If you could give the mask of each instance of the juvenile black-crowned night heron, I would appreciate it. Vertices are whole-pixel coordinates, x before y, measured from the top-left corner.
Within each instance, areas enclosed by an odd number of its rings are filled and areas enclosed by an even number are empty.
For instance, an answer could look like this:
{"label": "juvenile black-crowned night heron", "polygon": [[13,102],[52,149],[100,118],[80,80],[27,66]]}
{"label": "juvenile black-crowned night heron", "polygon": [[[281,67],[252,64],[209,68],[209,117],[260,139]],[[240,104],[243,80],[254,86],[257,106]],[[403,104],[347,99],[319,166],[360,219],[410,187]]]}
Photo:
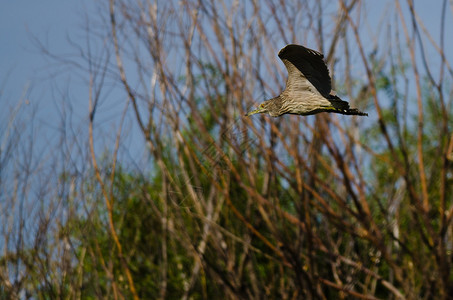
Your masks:
{"label": "juvenile black-crowned night heron", "polygon": [[285,65],[288,72],[288,77],[285,90],[280,95],[276,97],[261,103],[257,109],[246,114],[248,116],[259,113],[267,113],[274,118],[286,114],[310,115],[322,112],[326,112],[337,113],[347,115],[356,115],[367,116],[368,114],[362,112],[357,109],[349,107],[349,103],[340,99],[331,89],[331,80],[327,66],[324,60],[323,54],[299,45],[290,44],[281,49],[278,55]]}

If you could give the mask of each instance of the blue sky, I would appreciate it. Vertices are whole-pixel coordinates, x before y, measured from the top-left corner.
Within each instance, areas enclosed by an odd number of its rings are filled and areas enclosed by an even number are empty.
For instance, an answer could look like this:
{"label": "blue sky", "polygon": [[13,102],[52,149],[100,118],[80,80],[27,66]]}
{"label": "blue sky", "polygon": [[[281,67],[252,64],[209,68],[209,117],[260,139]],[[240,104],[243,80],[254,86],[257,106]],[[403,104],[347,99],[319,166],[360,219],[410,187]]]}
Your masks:
{"label": "blue sky", "polygon": [[[87,9],[92,11],[96,1],[20,0],[0,0],[0,88],[4,88],[0,97],[0,146],[4,137],[3,133],[11,110],[21,100],[24,88],[29,86],[30,90],[26,97],[32,105],[22,107],[25,118],[31,115],[31,108],[36,108],[39,132],[33,133],[39,136],[36,161],[41,161],[41,156],[53,156],[54,152],[46,151],[49,145],[58,145],[60,119],[62,99],[54,91],[68,87],[68,100],[75,110],[71,120],[76,129],[74,135],[85,143],[88,129],[87,121],[88,113],[88,94],[86,85],[80,84],[84,79],[70,71],[61,73],[49,78],[49,74],[54,68],[48,66],[49,62],[32,41],[35,36],[55,53],[74,53],[74,49],[67,41],[68,36],[77,43],[85,45],[82,26],[85,20],[83,14]],[[100,141],[96,153],[101,156],[107,144],[113,147],[114,143],[105,143],[104,139],[115,134],[117,127],[112,124],[118,120],[118,111],[124,108],[124,95],[108,95],[108,101],[102,108],[102,117],[98,116],[97,122],[105,126],[98,126],[95,139]],[[124,126],[122,145],[125,158],[128,162],[139,164],[138,169],[142,169],[148,164],[140,164],[149,158],[148,150],[143,146],[143,139],[132,116]],[[390,17],[395,14],[392,0],[385,1],[364,1],[368,12],[366,22],[369,28],[360,30],[362,38],[367,38],[367,32],[375,33],[380,18],[387,13]],[[441,1],[436,1],[435,5],[430,1],[416,1],[417,11],[435,40],[439,40]],[[451,63],[453,56],[453,29],[452,8],[448,6],[446,23],[445,44],[446,53]],[[406,11],[406,22],[410,27],[410,19]],[[440,62],[435,54],[434,67]],[[67,145],[68,151],[72,151],[71,145]],[[380,39],[385,39],[385,35],[381,33]],[[423,68],[421,62],[419,66],[423,74]],[[372,47],[372,39],[367,47]],[[385,9],[386,5],[390,5],[387,11]],[[93,19],[99,17],[93,14]],[[49,164],[48,168],[55,167]]]}
{"label": "blue sky", "polygon": [[[14,98],[20,97],[20,92],[28,82],[35,88],[43,69],[47,64],[42,55],[33,44],[31,37],[36,35],[40,40],[48,42],[51,49],[58,53],[69,52],[73,49],[68,44],[66,39],[67,35],[76,38],[80,34],[81,14],[92,1],[69,1],[47,0],[36,1],[26,0],[18,0],[14,1],[0,1],[0,79],[3,83],[8,76],[6,92],[11,92],[10,96]],[[430,31],[437,32],[440,22],[440,2],[433,6],[433,1],[416,1],[416,8]],[[381,1],[372,3],[365,1],[365,5],[370,9],[381,5],[380,13],[370,13],[369,18],[376,18],[376,23],[383,11],[383,7],[393,1]],[[447,24],[452,24],[452,15],[450,7],[447,12]],[[453,40],[446,35],[447,48],[452,49]],[[405,1],[400,2],[405,6]],[[438,40],[438,35],[434,36]]]}
{"label": "blue sky", "polygon": [[47,65],[42,55],[32,42],[32,36],[35,36],[43,40],[47,40],[52,48],[58,51],[70,50],[67,44],[65,36],[76,31],[79,16],[77,12],[82,8],[81,6],[84,1],[69,1],[47,0],[39,1],[21,0],[17,1],[0,1],[0,58],[1,80],[3,81],[10,71],[7,90],[17,96],[15,91],[20,90],[29,82],[34,82],[39,78],[40,72]]}
{"label": "blue sky", "polygon": [[[0,1],[0,87],[4,87],[0,99],[3,107],[13,107],[22,97],[24,89],[28,86],[31,96],[30,101],[34,104],[45,108],[40,118],[46,121],[52,119],[55,112],[55,101],[49,91],[52,90],[52,79],[57,85],[68,81],[68,77],[54,77],[49,81],[48,62],[33,42],[33,36],[46,43],[51,50],[56,53],[74,53],[74,48],[68,44],[67,38],[68,36],[77,42],[84,43],[81,26],[84,21],[82,13],[94,5],[95,1],[69,1],[47,0],[36,1],[26,0]],[[435,2],[429,1],[415,1],[416,10],[435,39],[439,39],[438,29],[440,28],[440,10],[442,1]],[[372,25],[377,23],[385,12],[385,7],[390,4],[388,12],[394,13],[393,1],[362,1],[369,12],[367,18],[370,25],[370,30],[375,30]],[[445,36],[447,55],[452,56],[453,51],[453,30],[452,9],[448,6],[446,25],[447,30]],[[88,114],[86,96],[74,98],[80,106],[79,117],[83,118]],[[403,7],[407,7],[406,1],[401,1]],[[0,113],[0,117],[4,117],[5,110]],[[406,21],[410,27],[410,20],[408,16]],[[364,30],[361,34],[367,34]],[[64,76],[76,76],[65,74]],[[76,92],[80,91],[75,88]]]}

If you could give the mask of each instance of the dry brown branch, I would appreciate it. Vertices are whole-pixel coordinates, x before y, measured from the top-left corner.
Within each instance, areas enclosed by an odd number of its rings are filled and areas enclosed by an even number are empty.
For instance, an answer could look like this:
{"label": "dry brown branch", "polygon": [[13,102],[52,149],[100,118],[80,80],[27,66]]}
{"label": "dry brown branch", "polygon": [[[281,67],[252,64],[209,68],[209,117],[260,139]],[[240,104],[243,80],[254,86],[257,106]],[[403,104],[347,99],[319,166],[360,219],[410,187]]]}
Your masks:
{"label": "dry brown branch", "polygon": [[[80,131],[63,128],[61,161],[52,165],[54,182],[28,182],[43,167],[42,161],[55,159],[48,154],[35,165],[32,153],[7,142],[20,131],[20,126],[0,137],[0,208],[14,213],[2,219],[1,243],[0,272],[0,297],[16,297],[28,292],[35,298],[109,298],[258,299],[403,299],[408,298],[447,299],[451,292],[453,218],[452,187],[453,136],[450,122],[453,102],[451,60],[448,39],[451,22],[446,0],[437,5],[441,32],[432,32],[414,1],[396,2],[396,10],[381,10],[377,4],[356,0],[324,1],[256,0],[238,1],[156,1],[114,0],[100,4],[95,24],[86,21],[87,46],[74,44],[81,55],[77,59],[59,58],[57,62],[82,71],[89,79],[89,124],[83,119]],[[325,53],[337,95],[370,113],[367,119],[325,114],[304,117],[288,115],[277,118],[260,115],[243,117],[245,110],[276,95],[285,87],[286,69],[276,54],[286,43],[299,43]],[[38,212],[36,237],[27,243],[28,218],[36,216],[23,208],[36,186],[41,186],[42,198]],[[4,164],[13,175],[5,186],[2,168]],[[68,120],[75,112],[61,108],[61,119]],[[18,145],[34,146],[24,138]],[[107,149],[101,159],[98,146]],[[46,49],[51,60],[59,57]]]}
{"label": "dry brown branch", "polygon": [[[90,149],[92,161],[93,166],[97,180],[100,185],[107,209],[108,214],[109,230],[118,250],[118,255],[122,266],[126,275],[129,284],[129,288],[134,298],[135,299],[139,299],[132,276],[123,252],[123,248],[117,235],[113,219],[113,195],[109,195],[108,190],[103,179],[102,180],[101,172],[98,166],[95,152],[94,147],[93,123],[94,119],[94,113],[95,109],[94,102],[92,99],[92,82],[90,81],[89,99],[90,111],[89,133]],[[117,136],[116,144],[118,148],[119,143],[120,133],[120,129]],[[115,149],[115,153],[118,151]]]}

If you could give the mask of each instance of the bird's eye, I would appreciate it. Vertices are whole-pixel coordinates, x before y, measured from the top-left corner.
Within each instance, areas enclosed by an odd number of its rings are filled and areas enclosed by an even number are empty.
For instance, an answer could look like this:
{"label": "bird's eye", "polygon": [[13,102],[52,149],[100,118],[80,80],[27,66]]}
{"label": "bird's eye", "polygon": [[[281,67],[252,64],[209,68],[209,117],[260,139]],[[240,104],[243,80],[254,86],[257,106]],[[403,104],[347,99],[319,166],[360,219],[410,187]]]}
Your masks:
{"label": "bird's eye", "polygon": [[264,108],[264,104],[260,104],[259,107],[260,108]]}

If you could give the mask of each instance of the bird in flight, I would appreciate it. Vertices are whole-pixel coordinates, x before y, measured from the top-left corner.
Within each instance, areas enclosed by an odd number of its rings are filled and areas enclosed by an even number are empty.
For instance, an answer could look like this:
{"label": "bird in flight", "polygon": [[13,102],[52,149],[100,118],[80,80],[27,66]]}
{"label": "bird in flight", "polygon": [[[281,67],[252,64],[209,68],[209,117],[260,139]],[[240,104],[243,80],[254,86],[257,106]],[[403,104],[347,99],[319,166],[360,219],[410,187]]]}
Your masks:
{"label": "bird in flight", "polygon": [[353,115],[368,116],[368,114],[360,111],[355,108],[350,108],[349,103],[339,98],[331,89],[331,80],[327,66],[324,60],[323,54],[300,45],[290,44],[281,49],[278,55],[283,62],[288,72],[288,77],[285,90],[278,96],[260,104],[258,108],[246,114],[248,116],[259,113],[267,113],[273,117],[278,117],[284,114],[309,115],[325,112],[337,113],[345,115]]}

